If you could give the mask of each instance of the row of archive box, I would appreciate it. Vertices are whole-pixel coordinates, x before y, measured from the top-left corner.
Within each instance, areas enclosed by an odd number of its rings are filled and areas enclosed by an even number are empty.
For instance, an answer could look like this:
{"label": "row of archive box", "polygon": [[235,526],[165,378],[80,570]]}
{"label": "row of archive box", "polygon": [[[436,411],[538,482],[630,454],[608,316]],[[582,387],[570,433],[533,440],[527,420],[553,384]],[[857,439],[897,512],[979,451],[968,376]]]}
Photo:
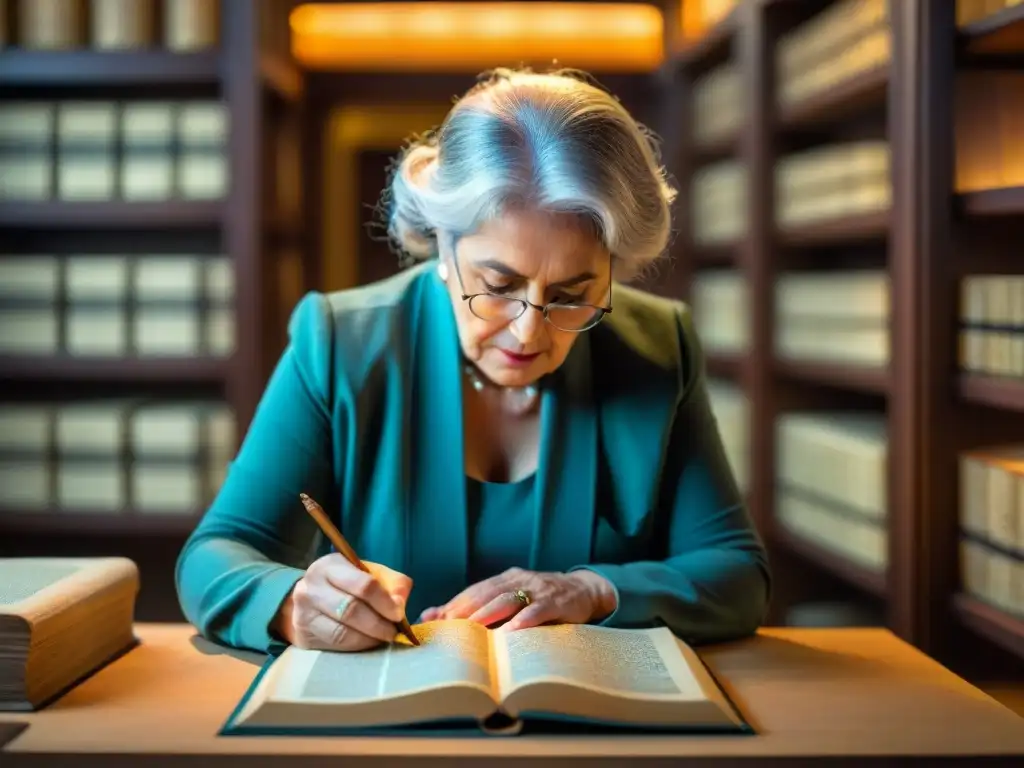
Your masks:
{"label": "row of archive box", "polygon": [[[120,50],[146,48],[158,45],[171,51],[188,52],[215,47],[219,41],[221,0],[0,0],[0,51],[6,46],[15,46],[29,50],[68,50],[86,48],[97,50]],[[8,9],[17,23],[8,26]]]}
{"label": "row of archive box", "polygon": [[228,182],[227,159],[228,122],[225,104],[215,101],[154,102],[142,101],[124,103],[97,100],[61,102],[6,102],[0,106],[0,199],[39,201],[52,199],[101,201],[119,199],[130,201],[153,201],[173,199],[211,200],[224,197]]}
{"label": "row of archive box", "polygon": [[[866,140],[823,145],[780,157],[775,169],[775,196],[774,207],[776,224],[781,231],[848,217],[875,215],[889,210],[891,203],[891,169],[888,143],[883,140]],[[746,166],[741,160],[730,159],[703,166],[694,173],[692,184],[692,214],[695,244],[710,245],[736,242],[747,233],[750,193]]]}
{"label": "row of archive box", "polygon": [[[811,411],[783,413],[776,422],[776,521],[802,539],[806,539],[872,572],[884,572],[887,560],[887,520],[888,440],[885,414],[869,411]],[[731,382],[714,379],[709,383],[709,393],[725,451],[741,491],[748,491],[750,471],[749,438],[749,403],[742,389]]]}
{"label": "row of archive box", "polygon": [[[799,539],[883,579],[889,563],[888,503],[889,457],[887,421],[884,413],[860,410],[856,411],[800,411],[784,413],[776,420],[775,524]],[[1013,617],[1024,618],[1024,445],[1012,444],[978,448],[960,454],[958,521],[960,536],[960,586],[965,593]],[[748,477],[750,457],[747,449],[750,410],[741,389],[728,382],[714,381],[709,385],[725,448],[738,478]]]}
{"label": "row of archive box", "polygon": [[181,255],[130,256],[89,254],[76,256],[16,255],[0,256],[0,354],[34,356],[63,354],[93,357],[230,356],[235,346],[234,294],[235,278],[231,261],[223,256]]}
{"label": "row of archive box", "polygon": [[[795,272],[780,274],[775,284],[775,352],[786,359],[822,362],[827,361],[881,368],[890,361],[891,283],[886,269],[835,270],[827,273]],[[959,326],[959,367],[963,372],[1016,379],[1024,378],[1024,275],[1004,274],[964,275],[960,285]],[[733,354],[745,354],[750,338],[748,284],[741,271],[730,269],[709,269],[700,271],[694,280],[694,318],[709,351]]]}
{"label": "row of archive box", "polygon": [[962,587],[966,593],[1006,613],[1024,619],[1024,445],[1012,444],[984,447],[965,452],[959,458],[959,505]]}
{"label": "row of archive box", "polygon": [[127,509],[140,512],[192,514],[207,504],[220,486],[236,447],[236,423],[230,408],[220,401],[157,401],[142,399],[102,399],[55,403],[8,403],[0,407],[0,511],[31,514],[57,508],[82,512],[113,513]]}

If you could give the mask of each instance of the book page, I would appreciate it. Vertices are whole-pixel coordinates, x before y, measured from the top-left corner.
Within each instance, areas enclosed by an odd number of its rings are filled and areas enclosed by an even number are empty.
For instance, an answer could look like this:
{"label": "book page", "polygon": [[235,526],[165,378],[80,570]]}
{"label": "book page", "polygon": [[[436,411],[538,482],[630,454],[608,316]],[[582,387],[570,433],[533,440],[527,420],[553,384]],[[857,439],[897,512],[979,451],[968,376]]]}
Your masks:
{"label": "book page", "polygon": [[0,564],[0,605],[9,606],[19,603],[82,569],[83,564],[71,561],[42,561],[34,564],[30,561],[1,559]]}
{"label": "book page", "polygon": [[277,701],[319,701],[335,703],[357,703],[401,696],[428,689],[461,684],[481,688],[490,693],[492,689],[489,667],[489,648],[486,628],[472,621],[446,621],[417,625],[412,628],[422,645],[414,646],[401,636],[396,642],[372,650],[353,653],[308,651],[290,648],[285,652],[291,656],[278,673],[267,698]]}
{"label": "book page", "polygon": [[675,639],[668,630],[629,630],[567,624],[496,633],[495,645],[499,658],[504,657],[498,666],[502,693],[507,696],[510,691],[521,686],[544,681],[570,684],[614,695],[648,698],[705,699],[702,689],[675,644]]}
{"label": "book page", "polygon": [[44,557],[0,558],[0,584],[8,588],[0,588],[0,616],[20,616],[37,628],[50,617],[62,619],[70,615],[69,611],[89,603],[133,599],[139,588],[139,573],[136,564],[128,558],[112,556],[108,557]]}

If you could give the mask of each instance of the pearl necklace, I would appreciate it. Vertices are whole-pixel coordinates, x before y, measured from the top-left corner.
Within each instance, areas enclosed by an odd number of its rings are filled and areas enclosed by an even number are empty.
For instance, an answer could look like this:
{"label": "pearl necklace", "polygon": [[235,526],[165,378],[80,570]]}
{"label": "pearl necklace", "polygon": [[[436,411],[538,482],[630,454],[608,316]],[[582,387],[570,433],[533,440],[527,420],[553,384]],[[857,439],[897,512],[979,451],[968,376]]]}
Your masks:
{"label": "pearl necklace", "polygon": [[503,400],[509,404],[514,415],[523,415],[532,409],[536,403],[539,393],[539,389],[534,383],[523,387],[502,387],[485,380],[478,370],[470,363],[464,364],[464,371],[475,391],[482,392],[488,386],[500,390],[504,396]]}

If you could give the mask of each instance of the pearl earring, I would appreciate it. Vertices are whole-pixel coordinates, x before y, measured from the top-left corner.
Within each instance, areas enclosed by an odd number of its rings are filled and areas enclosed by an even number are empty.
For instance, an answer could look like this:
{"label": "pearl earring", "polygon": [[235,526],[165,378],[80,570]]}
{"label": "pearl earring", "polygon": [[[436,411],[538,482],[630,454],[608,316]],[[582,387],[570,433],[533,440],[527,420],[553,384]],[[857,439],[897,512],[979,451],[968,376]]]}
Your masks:
{"label": "pearl earring", "polygon": [[442,281],[446,282],[448,278],[448,266],[442,262],[437,265],[437,271],[439,276]]}

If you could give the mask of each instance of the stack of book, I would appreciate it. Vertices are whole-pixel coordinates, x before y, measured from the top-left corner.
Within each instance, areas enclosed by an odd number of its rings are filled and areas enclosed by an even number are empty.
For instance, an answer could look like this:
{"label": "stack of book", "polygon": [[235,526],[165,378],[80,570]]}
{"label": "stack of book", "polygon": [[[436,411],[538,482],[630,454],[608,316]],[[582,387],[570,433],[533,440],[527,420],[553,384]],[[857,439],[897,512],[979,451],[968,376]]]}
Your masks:
{"label": "stack of book", "polygon": [[194,515],[200,513],[216,494],[236,447],[236,423],[227,405],[217,402],[163,402],[104,399],[49,404],[37,403],[8,403],[0,406],[0,510],[16,513],[43,514],[52,509],[103,514],[163,514]]}
{"label": "stack of book", "polygon": [[716,68],[698,78],[693,85],[693,139],[698,147],[736,134],[744,118],[745,101],[738,69],[735,65],[727,64]]}
{"label": "stack of book", "polygon": [[865,140],[834,144],[828,144],[787,155],[779,160],[776,170],[776,224],[783,229],[889,210],[891,203],[891,190],[889,146],[886,140]]}
{"label": "stack of book", "polygon": [[27,711],[42,708],[91,674],[136,645],[133,629],[135,607],[140,585],[138,569],[132,561],[117,557],[104,558],[0,558],[0,711]]}
{"label": "stack of book", "polygon": [[125,104],[103,100],[83,101],[11,101],[0,104],[0,199],[35,201],[55,199],[71,201],[108,201],[215,200],[224,198],[227,190],[227,113],[222,101],[135,101]]}
{"label": "stack of book", "polygon": [[961,283],[959,368],[966,372],[990,376],[1024,378],[1024,275],[967,275]]}
{"label": "stack of book", "polygon": [[789,106],[837,87],[863,73],[886,66],[891,58],[891,33],[888,17],[888,0],[839,0],[779,39],[776,50],[777,96],[780,106]]}
{"label": "stack of book", "polygon": [[692,184],[692,217],[694,242],[698,245],[713,245],[736,242],[746,233],[748,220],[747,177],[745,166],[740,162],[729,160],[702,167],[694,173]]}
{"label": "stack of book", "polygon": [[54,256],[40,255],[9,255],[0,260],[0,355],[42,356],[65,355],[90,358],[229,357],[235,349],[234,295],[235,281],[232,264],[224,256],[184,255],[107,255],[93,254]]}
{"label": "stack of book", "polygon": [[961,584],[964,592],[1008,614],[1024,618],[1024,445],[1010,445],[985,448],[963,453],[960,457],[960,476]]}
{"label": "stack of book", "polygon": [[7,6],[11,6],[16,23],[9,35],[0,34],[0,47],[6,44],[32,50],[66,50],[88,48],[99,50],[118,50],[160,47],[179,52],[203,50],[217,45],[220,32],[220,0],[97,0],[4,0],[0,5],[0,19],[7,20]]}
{"label": "stack of book", "polygon": [[883,415],[870,412],[792,412],[781,415],[776,422],[777,478],[775,520],[793,535],[809,541],[873,572],[884,572],[888,562],[888,440],[886,419]]}
{"label": "stack of book", "polygon": [[720,270],[702,270],[694,277],[692,306],[693,318],[704,348],[709,352],[725,354],[740,354],[746,351],[750,343],[749,302],[748,280],[740,270],[724,269]]}
{"label": "stack of book", "polygon": [[749,452],[749,435],[751,430],[749,401],[743,389],[732,382],[715,379],[710,379],[707,386],[712,409],[717,421],[718,427],[725,451],[740,491],[745,494],[749,486],[750,457]]}
{"label": "stack of book", "polygon": [[812,362],[829,362],[874,367],[886,367],[890,358],[890,289],[888,273],[884,270],[855,270],[829,273],[790,273],[781,275],[776,286],[775,350],[779,358]]}

